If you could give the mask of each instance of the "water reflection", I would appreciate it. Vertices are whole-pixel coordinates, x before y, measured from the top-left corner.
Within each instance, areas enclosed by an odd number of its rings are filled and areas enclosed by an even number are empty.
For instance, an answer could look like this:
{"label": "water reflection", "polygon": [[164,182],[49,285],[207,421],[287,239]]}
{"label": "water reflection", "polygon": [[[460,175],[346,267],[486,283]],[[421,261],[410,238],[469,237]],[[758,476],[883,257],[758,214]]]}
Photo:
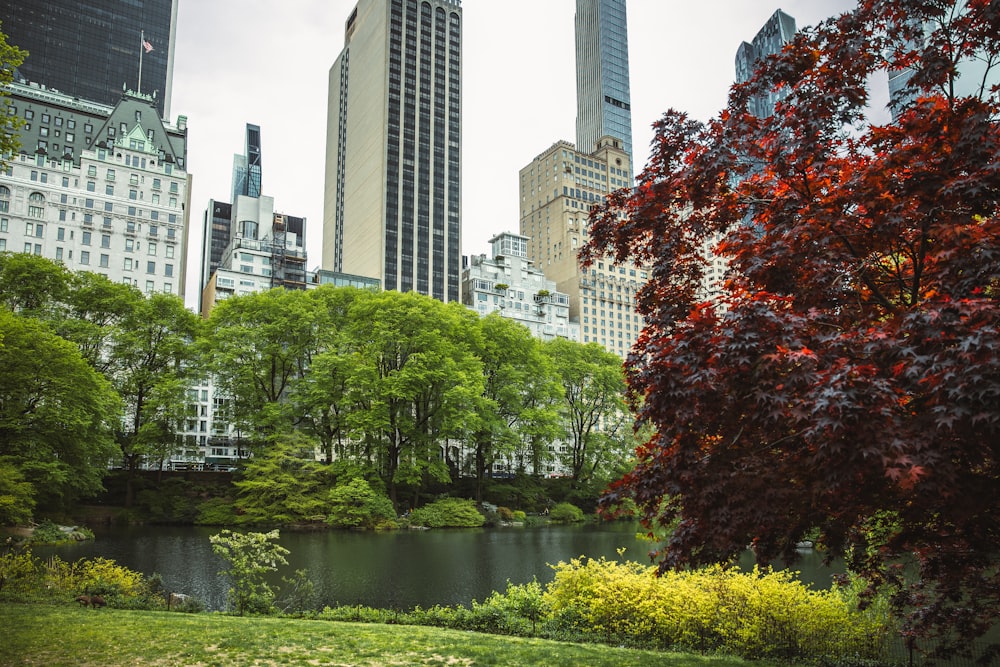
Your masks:
{"label": "water reflection", "polygon": [[[351,604],[406,609],[415,606],[470,604],[473,599],[484,600],[493,590],[504,591],[508,582],[525,583],[535,578],[544,585],[554,577],[549,565],[579,556],[617,558],[617,549],[626,548],[625,558],[647,563],[650,543],[635,539],[635,527],[616,523],[594,526],[462,530],[402,531],[383,533],[327,532],[310,533],[282,532],[279,542],[290,551],[289,566],[273,578],[276,584],[297,569],[306,569],[314,584],[320,605]],[[224,609],[227,581],[217,573],[226,564],[211,551],[208,536],[218,532],[218,528],[190,527],[116,527],[97,530],[97,541],[55,548],[35,549],[38,555],[56,554],[65,560],[102,556],[145,574],[160,573],[169,590],[191,594],[204,601],[209,609]],[[821,588],[829,587],[831,574],[843,567],[824,568],[819,554],[805,552],[803,561],[795,566],[802,580]],[[740,565],[752,567],[752,556]]]}

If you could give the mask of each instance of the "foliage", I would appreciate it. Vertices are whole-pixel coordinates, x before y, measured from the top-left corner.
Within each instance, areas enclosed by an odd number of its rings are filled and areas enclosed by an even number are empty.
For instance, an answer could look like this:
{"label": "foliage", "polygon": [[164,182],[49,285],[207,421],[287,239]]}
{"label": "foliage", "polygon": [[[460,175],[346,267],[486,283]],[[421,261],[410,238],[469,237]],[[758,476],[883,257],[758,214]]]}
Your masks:
{"label": "foliage", "polygon": [[570,503],[558,503],[550,510],[549,518],[552,522],[561,523],[569,523],[582,522],[584,519],[584,515],[581,509]]}
{"label": "foliage", "polygon": [[197,525],[221,526],[234,525],[238,522],[239,518],[235,511],[233,504],[233,500],[229,498],[211,498],[199,504],[197,515],[193,522]]}
{"label": "foliage", "polygon": [[219,572],[229,578],[231,586],[228,592],[228,599],[238,615],[270,613],[274,605],[275,595],[264,577],[267,573],[277,570],[278,565],[287,565],[288,550],[271,541],[279,538],[277,529],[266,533],[241,533],[227,530],[209,537],[214,552],[228,562],[228,568]]}
{"label": "foliage", "polygon": [[368,482],[360,478],[354,478],[349,482],[339,484],[330,491],[327,512],[327,522],[334,527],[375,529],[393,526],[396,514],[392,504],[387,496],[374,490]]}
{"label": "foliage", "polygon": [[409,521],[411,525],[434,528],[449,527],[478,527],[483,525],[485,518],[476,508],[474,501],[460,498],[444,498],[410,512]]}
{"label": "foliage", "polygon": [[73,526],[64,528],[50,521],[44,521],[34,528],[29,541],[33,545],[55,545],[94,539],[94,534],[89,528]]}
{"label": "foliage", "polygon": [[[5,499],[10,503],[7,514],[23,516],[33,502],[50,511],[69,506],[77,497],[98,491],[114,447],[110,428],[119,415],[120,404],[108,382],[87,365],[74,345],[53,334],[39,321],[0,309],[0,454],[4,469],[15,468],[17,476],[5,475],[13,491]],[[22,485],[23,481],[31,485],[30,491]]]}
{"label": "foliage", "polygon": [[[595,212],[584,262],[610,254],[651,265],[651,278],[637,298],[647,326],[628,365],[628,381],[641,416],[656,432],[638,451],[639,462],[609,497],[632,496],[650,526],[678,524],[665,547],[663,568],[726,561],[752,543],[759,559],[794,558],[796,541],[816,526],[830,552],[850,551],[853,566],[876,588],[895,590],[896,609],[909,611],[908,630],[922,636],[949,629],[957,633],[945,649],[960,649],[1000,618],[1000,571],[995,556],[1000,534],[1000,263],[1000,111],[996,87],[1000,29],[997,3],[982,1],[861,0],[855,10],[798,34],[780,56],[767,60],[752,81],[734,88],[727,108],[706,125],[671,110],[657,123],[652,156],[634,191],[619,191]],[[883,69],[912,70],[907,100],[897,100],[896,120],[881,125],[866,119],[869,77]],[[728,278],[712,300],[704,297],[705,248],[729,262]],[[750,111],[754,96],[783,96],[771,117],[757,118]],[[871,531],[869,521],[884,511],[894,516],[895,530]],[[966,64],[987,72],[966,84],[958,75]],[[897,567],[912,558],[913,569]]]}
{"label": "foliage", "polygon": [[11,457],[0,457],[0,525],[8,525],[27,524],[31,519],[33,510],[35,506],[34,495],[34,487],[24,479],[23,475]]}
{"label": "foliage", "polygon": [[627,458],[634,444],[632,440],[632,417],[625,405],[625,382],[620,358],[608,352],[596,342],[580,345],[561,338],[545,343],[544,349],[554,366],[562,385],[562,391],[558,407],[567,450],[562,462],[566,466],[575,485],[585,483],[601,473],[620,468],[622,460]]}
{"label": "foliage", "polygon": [[33,589],[40,588],[41,576],[41,566],[28,550],[17,550],[9,549],[0,554],[0,599],[6,600],[17,599],[26,599]]}
{"label": "foliage", "polygon": [[551,608],[554,622],[602,637],[605,641],[663,648],[677,647],[692,650],[715,650],[751,659],[778,658],[789,660],[827,656],[858,655],[876,659],[888,630],[884,617],[867,616],[853,610],[836,591],[814,592],[793,579],[791,572],[757,571],[742,573],[717,566],[694,571],[668,572],[658,577],[654,567],[631,562],[620,563],[603,559],[582,561],[578,558],[555,566],[555,579],[546,589],[543,602]]}
{"label": "foliage", "polygon": [[[7,85],[13,81],[14,70],[22,63],[28,52],[8,43],[6,34],[0,31],[0,107],[6,108],[9,95],[7,91]],[[5,160],[8,156],[15,155],[20,147],[18,132],[24,121],[16,115],[5,113],[0,121],[0,168],[5,168],[7,164]]]}
{"label": "foliage", "polygon": [[325,513],[326,505],[324,501],[325,483],[321,465],[314,460],[314,443],[301,433],[293,433],[272,436],[267,447],[262,449],[246,463],[242,476],[232,482],[238,495],[236,504],[242,514],[241,521],[248,523],[275,523],[284,524],[308,521]]}

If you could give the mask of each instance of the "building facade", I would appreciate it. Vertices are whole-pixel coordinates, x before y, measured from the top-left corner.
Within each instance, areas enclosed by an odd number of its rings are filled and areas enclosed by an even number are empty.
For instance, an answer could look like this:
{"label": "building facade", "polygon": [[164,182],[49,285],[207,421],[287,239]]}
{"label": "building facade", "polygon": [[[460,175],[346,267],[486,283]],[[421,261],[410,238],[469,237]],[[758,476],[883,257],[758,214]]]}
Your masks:
{"label": "building facade", "polygon": [[581,152],[590,153],[597,149],[599,140],[608,135],[620,139],[631,169],[632,159],[632,136],[626,0],[576,0],[575,33],[577,93],[576,146]]}
{"label": "building facade", "polygon": [[446,302],[459,300],[461,252],[460,244],[461,178],[461,59],[462,13],[460,0],[360,0],[346,22],[344,48],[330,69],[329,86],[322,267],[327,270],[377,278],[384,289],[418,292]]}
{"label": "building facade", "polygon": [[32,85],[11,84],[7,113],[22,117],[29,127],[22,137],[22,152],[8,159],[9,168],[0,175],[0,251],[28,252],[64,263],[68,269],[98,272],[114,281],[133,285],[146,293],[166,292],[184,296],[188,230],[190,175],[185,171],[187,134],[186,117],[179,117],[176,125],[164,124],[150,97],[131,93],[123,95],[115,107],[85,102]]}
{"label": "building facade", "polygon": [[527,257],[548,277],[555,281],[558,291],[569,298],[569,318],[580,323],[580,342],[598,342],[611,352],[624,358],[642,330],[642,319],[635,311],[635,293],[648,278],[648,268],[630,263],[618,265],[609,258],[596,262],[585,271],[578,262],[578,251],[588,239],[589,210],[612,191],[629,185],[631,169],[621,141],[612,137],[603,137],[594,153],[581,152],[570,142],[557,142],[521,170],[519,176],[520,204],[520,232],[527,240]]}
{"label": "building facade", "polygon": [[[18,69],[19,78],[71,96],[111,106],[116,104],[124,88],[152,96],[160,117],[169,118],[176,35],[178,0],[47,0],[43,2],[26,2],[19,0],[1,0],[0,21],[10,43],[27,50],[30,55]],[[142,60],[140,84],[140,56]]]}
{"label": "building facade", "polygon": [[558,337],[576,341],[580,340],[580,324],[569,319],[569,296],[559,292],[554,281],[548,279],[527,257],[528,238],[517,234],[503,233],[491,238],[491,256],[481,255],[470,257],[462,273],[462,300],[465,305],[483,317],[493,312],[526,326],[534,336],[543,340],[551,340]]}
{"label": "building facade", "polygon": [[[743,42],[738,48],[735,60],[736,83],[744,83],[752,77],[759,63],[771,55],[779,53],[783,47],[793,39],[796,31],[795,19],[779,9],[773,14],[750,42]],[[773,115],[776,103],[786,94],[780,90],[770,92],[766,95],[754,97],[751,103],[751,111],[757,118],[764,118]]]}

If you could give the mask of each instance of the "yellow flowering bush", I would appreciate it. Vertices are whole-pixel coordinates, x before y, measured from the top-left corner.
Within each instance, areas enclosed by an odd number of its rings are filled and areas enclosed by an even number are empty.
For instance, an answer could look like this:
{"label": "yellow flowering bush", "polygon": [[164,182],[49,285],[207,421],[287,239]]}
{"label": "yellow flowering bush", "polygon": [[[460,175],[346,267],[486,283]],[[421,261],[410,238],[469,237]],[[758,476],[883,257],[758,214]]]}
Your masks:
{"label": "yellow flowering bush", "polygon": [[813,591],[793,578],[793,573],[767,569],[742,572],[717,566],[656,576],[654,567],[603,559],[595,560],[575,559],[555,565],[555,577],[543,594],[555,624],[608,641],[635,645],[682,648],[692,650],[719,650],[749,658],[788,658],[804,656],[852,655],[875,658],[888,628],[888,617],[861,613],[837,590]]}

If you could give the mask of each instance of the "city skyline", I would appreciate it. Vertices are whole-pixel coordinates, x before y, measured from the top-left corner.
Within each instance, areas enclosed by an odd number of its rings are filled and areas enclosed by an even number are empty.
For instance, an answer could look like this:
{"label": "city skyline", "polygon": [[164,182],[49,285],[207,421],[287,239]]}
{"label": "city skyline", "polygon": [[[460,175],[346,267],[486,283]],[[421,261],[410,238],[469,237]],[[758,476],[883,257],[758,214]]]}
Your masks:
{"label": "city skyline", "polygon": [[[172,113],[189,116],[190,171],[194,176],[191,204],[193,219],[201,219],[209,200],[229,191],[234,148],[242,146],[245,123],[260,125],[268,164],[265,189],[282,207],[311,219],[307,240],[311,269],[319,265],[322,231],[328,73],[343,46],[344,22],[357,3],[353,0],[301,0],[297,12],[279,12],[277,3],[260,0],[249,10],[232,0],[209,3],[180,2]],[[463,171],[462,254],[485,253],[494,234],[518,230],[518,170],[557,139],[574,141],[576,105],[574,46],[574,0],[540,3],[517,0],[498,5],[467,0],[463,4]],[[734,63],[738,45],[755,34],[780,5],[758,0],[725,2],[725,12],[716,5],[677,7],[652,0],[629,0],[628,11],[635,174],[645,166],[653,123],[670,107],[687,111],[694,119],[707,120],[722,108],[735,77]],[[849,0],[788,0],[779,4],[803,27],[855,6]],[[188,305],[197,291],[198,271],[189,272]],[[191,247],[200,248],[200,229],[192,229]]]}

